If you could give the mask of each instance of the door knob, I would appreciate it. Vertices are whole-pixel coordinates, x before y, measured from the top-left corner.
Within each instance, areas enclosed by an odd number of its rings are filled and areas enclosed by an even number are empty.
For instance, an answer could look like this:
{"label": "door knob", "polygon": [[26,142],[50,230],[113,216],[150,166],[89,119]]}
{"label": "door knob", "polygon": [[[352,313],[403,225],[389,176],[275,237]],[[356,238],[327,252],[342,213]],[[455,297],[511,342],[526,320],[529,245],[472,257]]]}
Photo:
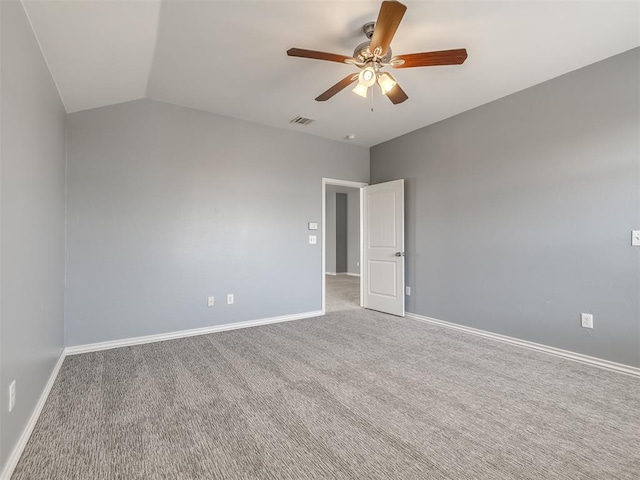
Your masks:
{"label": "door knob", "polygon": [[405,253],[403,252],[396,252],[395,255],[397,257],[405,256]]}

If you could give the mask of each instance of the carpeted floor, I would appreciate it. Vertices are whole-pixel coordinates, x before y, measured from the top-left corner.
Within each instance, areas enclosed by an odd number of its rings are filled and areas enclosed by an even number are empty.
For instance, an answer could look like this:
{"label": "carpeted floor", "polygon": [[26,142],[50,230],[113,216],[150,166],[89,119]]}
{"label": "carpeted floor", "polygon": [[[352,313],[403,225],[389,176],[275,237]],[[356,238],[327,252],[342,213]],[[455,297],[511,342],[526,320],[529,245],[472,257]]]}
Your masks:
{"label": "carpeted floor", "polygon": [[640,379],[635,378],[436,326],[354,308],[322,317],[67,357],[34,432],[12,478],[16,480],[95,479],[494,479],[638,479],[640,470]]}
{"label": "carpeted floor", "polygon": [[326,282],[325,297],[325,312],[334,312],[355,309],[360,309],[360,277],[348,275],[325,275]]}

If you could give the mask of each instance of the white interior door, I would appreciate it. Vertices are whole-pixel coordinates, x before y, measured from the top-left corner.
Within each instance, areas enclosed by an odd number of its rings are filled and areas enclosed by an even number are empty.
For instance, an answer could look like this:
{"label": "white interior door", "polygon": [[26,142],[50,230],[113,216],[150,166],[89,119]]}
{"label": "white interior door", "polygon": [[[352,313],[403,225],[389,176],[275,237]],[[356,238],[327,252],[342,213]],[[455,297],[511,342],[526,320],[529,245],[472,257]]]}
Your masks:
{"label": "white interior door", "polygon": [[363,307],[399,316],[404,316],[405,310],[404,285],[404,179],[363,187],[363,246]]}

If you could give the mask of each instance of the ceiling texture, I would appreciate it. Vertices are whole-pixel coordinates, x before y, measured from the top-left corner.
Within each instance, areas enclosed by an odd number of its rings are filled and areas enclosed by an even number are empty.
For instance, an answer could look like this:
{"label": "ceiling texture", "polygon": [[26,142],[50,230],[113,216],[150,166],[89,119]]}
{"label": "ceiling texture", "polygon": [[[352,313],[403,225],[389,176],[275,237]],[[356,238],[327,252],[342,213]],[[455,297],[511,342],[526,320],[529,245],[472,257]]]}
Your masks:
{"label": "ceiling texture", "polygon": [[[120,0],[22,0],[68,113],[147,97],[243,120],[367,146],[372,146],[619,53],[640,46],[640,2],[608,0],[531,1],[513,0],[489,1],[404,1],[408,8],[391,46],[395,54],[462,48],[468,49],[468,58],[464,65],[391,70],[410,98],[396,107],[376,89],[371,103],[346,89],[324,104],[313,99],[356,68],[351,65],[288,57],[285,50],[296,47],[352,56],[354,47],[367,39],[361,29],[364,22],[375,21],[381,1],[338,1],[318,0],[258,1]],[[316,120],[308,126],[294,125],[288,122],[298,115]],[[345,140],[347,134],[356,134],[354,140]]]}

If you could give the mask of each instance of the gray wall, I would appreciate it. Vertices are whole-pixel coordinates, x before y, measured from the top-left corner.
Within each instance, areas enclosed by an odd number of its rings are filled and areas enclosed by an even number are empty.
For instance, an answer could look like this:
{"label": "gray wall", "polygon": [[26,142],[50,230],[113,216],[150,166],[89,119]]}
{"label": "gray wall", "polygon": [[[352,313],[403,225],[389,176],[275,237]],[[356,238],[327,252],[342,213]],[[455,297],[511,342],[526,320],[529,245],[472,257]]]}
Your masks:
{"label": "gray wall", "polygon": [[[149,100],[141,100],[68,115],[68,266],[66,322],[66,341],[69,346],[321,310],[321,245],[308,245],[308,221],[320,222],[322,177],[369,181],[369,149],[284,130],[274,129]],[[216,307],[206,307],[206,296],[216,295]],[[235,293],[235,305],[226,305],[225,294]]]}
{"label": "gray wall", "polygon": [[336,196],[336,250],[336,273],[343,273],[347,271],[347,194],[339,193]]}
{"label": "gray wall", "polygon": [[[64,343],[63,305],[64,293],[65,111],[21,4],[16,1],[1,1],[1,88],[0,129],[1,191],[0,292],[1,298],[0,321],[0,472],[24,429],[62,351]],[[16,409],[8,414],[8,386],[16,379]]]}
{"label": "gray wall", "polygon": [[347,194],[347,272],[360,275],[360,269],[359,265],[360,257],[360,192],[357,191]]}
{"label": "gray wall", "polygon": [[360,274],[360,269],[358,265],[360,258],[360,209],[359,189],[350,187],[327,185],[326,200],[326,248],[325,271],[332,274],[339,273],[349,273]]}
{"label": "gray wall", "polygon": [[326,232],[325,239],[326,243],[325,248],[325,273],[336,274],[336,208],[336,193],[327,189],[325,201],[325,224]]}
{"label": "gray wall", "polygon": [[[406,178],[407,282],[413,293],[407,300],[407,311],[640,367],[640,248],[630,246],[630,230],[640,228],[640,162],[639,141],[640,49],[635,49],[371,148],[371,183]],[[580,312],[593,313],[595,329],[580,328]]]}

